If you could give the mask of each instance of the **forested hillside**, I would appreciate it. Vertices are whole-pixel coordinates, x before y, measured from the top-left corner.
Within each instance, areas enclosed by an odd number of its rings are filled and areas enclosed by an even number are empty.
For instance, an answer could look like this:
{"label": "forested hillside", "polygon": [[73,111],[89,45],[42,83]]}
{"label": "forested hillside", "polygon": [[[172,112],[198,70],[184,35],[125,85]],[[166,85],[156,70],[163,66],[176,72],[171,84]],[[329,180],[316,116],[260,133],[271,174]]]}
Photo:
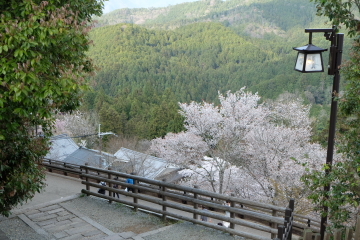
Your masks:
{"label": "forested hillside", "polygon": [[98,19],[98,26],[111,25],[122,23],[131,23],[145,26],[151,28],[172,29],[189,24],[197,22],[220,22],[227,26],[237,29],[239,34],[246,34],[250,35],[257,34],[261,36],[266,32],[272,32],[286,31],[296,26],[302,27],[311,24],[315,18],[316,9],[314,4],[307,0],[232,0],[223,1],[221,0],[205,0],[189,3],[184,3],[164,8],[147,8],[125,9],[120,9],[104,15]]}
{"label": "forested hillside", "polygon": [[[296,54],[291,47],[306,45],[308,36],[303,31],[314,23],[316,9],[314,5],[306,0],[260,0],[254,1],[230,0],[226,1],[216,0],[206,0],[155,9],[121,9],[104,15],[99,21],[99,25],[90,34],[94,44],[89,54],[100,68],[93,80],[94,91],[86,94],[84,108],[99,111],[100,119],[106,129],[125,134],[134,134],[148,139],[165,135],[169,131],[182,131],[182,119],[178,114],[177,102],[201,101],[216,102],[218,91],[238,90],[243,86],[265,98],[274,98],[287,91],[303,97],[310,103],[323,104],[329,96],[331,83],[325,73],[311,74],[302,74],[293,70]],[[314,36],[320,47],[326,48],[328,44],[321,36]],[[321,20],[317,19],[317,24],[321,24]]]}

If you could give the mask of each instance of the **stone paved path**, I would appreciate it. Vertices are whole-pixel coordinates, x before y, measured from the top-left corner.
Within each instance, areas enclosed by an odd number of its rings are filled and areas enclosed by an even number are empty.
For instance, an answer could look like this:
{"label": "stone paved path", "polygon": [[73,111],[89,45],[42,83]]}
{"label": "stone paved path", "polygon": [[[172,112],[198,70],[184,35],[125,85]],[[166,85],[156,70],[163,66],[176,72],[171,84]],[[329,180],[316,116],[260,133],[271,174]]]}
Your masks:
{"label": "stone paved path", "polygon": [[52,235],[56,239],[62,239],[66,240],[75,239],[104,239],[107,235],[106,230],[97,228],[93,225],[85,218],[77,215],[72,212],[70,212],[59,204],[55,204],[42,208],[33,210],[23,214],[19,216],[22,220],[32,227],[38,232],[44,234]]}
{"label": "stone paved path", "polygon": [[32,210],[17,216],[21,219],[31,227],[39,234],[52,237],[54,239],[61,239],[65,240],[76,239],[124,239],[119,236],[116,238],[106,238],[110,235],[115,235],[114,233],[92,221],[92,220],[73,211],[71,212],[59,204],[55,204],[41,208]]}
{"label": "stone paved path", "polygon": [[[8,218],[0,217],[0,225],[3,226],[0,230],[0,240],[19,239],[27,240],[32,239],[37,240],[41,239],[48,240],[55,240],[59,239],[66,240],[74,239],[118,240],[141,240],[148,239],[153,235],[155,236],[164,232],[169,232],[173,235],[172,225],[164,227],[154,230],[136,234],[132,232],[113,232],[92,219],[66,204],[67,201],[80,197],[79,189],[83,187],[79,181],[73,181],[67,178],[61,179],[57,176],[49,174],[47,180],[49,187],[46,191],[36,196],[33,201],[14,210],[12,217]],[[20,226],[26,225],[30,227],[23,235],[18,233],[26,227],[13,227],[11,220],[21,222]],[[35,237],[29,238],[28,236],[31,229],[34,230]],[[78,193],[70,196],[65,194],[73,194],[74,191]],[[130,228],[124,231],[131,231]],[[187,238],[178,238],[182,240]],[[208,237],[205,239],[212,239]]]}
{"label": "stone paved path", "polygon": [[[46,182],[48,186],[42,193],[36,194],[33,200],[15,209],[11,217],[7,218],[0,216],[0,222],[18,218],[35,231],[38,235],[44,237],[41,239],[62,240],[80,239],[95,240],[114,240],[133,239],[142,240],[141,236],[131,232],[115,233],[84,215],[74,209],[70,209],[63,205],[62,203],[80,196],[80,192],[83,186],[79,180],[55,174],[48,173]],[[0,240],[6,240],[13,239],[6,236],[6,229],[0,229]]]}
{"label": "stone paved path", "polygon": [[[74,209],[70,209],[63,205],[62,202],[79,197],[79,195],[75,195],[68,198],[64,198],[60,200],[34,206],[14,212],[13,218],[18,217],[38,234],[46,239],[57,240],[57,239],[66,240],[109,240],[113,240],[136,239],[136,234],[132,232],[115,233],[84,215]],[[6,240],[10,239],[0,230],[0,240]],[[5,218],[0,219],[0,220],[4,220]]]}

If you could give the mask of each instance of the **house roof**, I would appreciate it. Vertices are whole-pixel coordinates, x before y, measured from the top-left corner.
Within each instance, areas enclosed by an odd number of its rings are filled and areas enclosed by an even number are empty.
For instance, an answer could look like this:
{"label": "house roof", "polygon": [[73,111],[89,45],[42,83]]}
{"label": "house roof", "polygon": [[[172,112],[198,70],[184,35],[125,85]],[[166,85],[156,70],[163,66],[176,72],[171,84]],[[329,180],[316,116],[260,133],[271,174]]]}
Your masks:
{"label": "house roof", "polygon": [[164,171],[169,172],[172,170],[177,171],[179,167],[168,163],[165,159],[159,158],[146,154],[128,149],[123,147],[114,154],[114,155],[118,160],[122,161],[127,162],[128,165],[132,165],[136,174],[150,179],[155,179],[160,176],[163,175]]}
{"label": "house roof", "polygon": [[50,150],[46,156],[44,157],[46,158],[55,160],[62,161],[68,156],[72,153],[76,151],[80,147],[66,134],[63,134],[51,137],[51,143]]}
{"label": "house roof", "polygon": [[85,165],[87,162],[90,166],[94,166],[99,167],[99,163],[102,168],[106,168],[111,163],[116,160],[116,157],[113,155],[105,152],[101,152],[101,158],[102,160],[100,164],[100,151],[86,148],[82,147],[81,147],[68,156],[63,160],[63,162],[75,164],[80,165]]}
{"label": "house roof", "polygon": [[159,175],[154,179],[159,180],[163,180],[164,178],[166,182],[168,182],[173,183],[178,181],[182,179],[183,177],[184,176],[177,171],[182,170],[179,168],[175,168],[177,169],[171,168],[167,168],[160,172]]}

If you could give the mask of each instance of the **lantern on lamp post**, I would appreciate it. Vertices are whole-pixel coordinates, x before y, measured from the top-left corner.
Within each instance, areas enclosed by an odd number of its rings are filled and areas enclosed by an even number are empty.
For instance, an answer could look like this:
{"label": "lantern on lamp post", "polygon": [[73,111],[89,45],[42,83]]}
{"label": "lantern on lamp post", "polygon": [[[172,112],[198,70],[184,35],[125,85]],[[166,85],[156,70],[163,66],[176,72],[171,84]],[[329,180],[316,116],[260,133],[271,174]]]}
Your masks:
{"label": "lantern on lamp post", "polygon": [[[342,57],[344,34],[336,33],[336,25],[331,29],[305,29],[305,33],[309,33],[309,44],[303,47],[293,48],[295,50],[299,52],[296,61],[295,70],[303,73],[320,72],[324,72],[321,52],[328,51],[326,50],[312,45],[312,33],[316,32],[323,33],[325,38],[331,42],[329,58],[328,75],[333,75],[333,83],[331,107],[330,118],[327,154],[326,163],[328,167],[325,168],[325,176],[330,173],[333,160],[336,124],[337,106],[337,102],[336,98],[339,92],[340,76],[340,68]],[[325,214],[321,218],[321,224],[320,228],[321,240],[324,240],[324,238],[327,222],[328,207],[324,204],[322,207]],[[324,192],[327,193],[330,191],[330,185],[324,185]],[[325,196],[324,203],[326,200]]]}
{"label": "lantern on lamp post", "polygon": [[304,73],[315,72],[324,72],[322,53],[323,52],[328,50],[316,46],[310,43],[306,45],[302,47],[292,48],[297,51],[298,51],[298,54],[294,70]]}

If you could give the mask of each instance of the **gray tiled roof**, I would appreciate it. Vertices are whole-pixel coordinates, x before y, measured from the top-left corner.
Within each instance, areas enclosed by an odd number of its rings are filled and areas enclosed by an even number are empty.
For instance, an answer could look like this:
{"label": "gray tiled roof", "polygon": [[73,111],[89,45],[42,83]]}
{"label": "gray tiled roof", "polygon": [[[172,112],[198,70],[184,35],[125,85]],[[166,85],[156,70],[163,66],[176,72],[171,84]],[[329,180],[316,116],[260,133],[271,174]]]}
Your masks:
{"label": "gray tiled roof", "polygon": [[69,163],[80,165],[85,165],[85,163],[87,163],[91,166],[99,167],[106,167],[112,162],[116,159],[114,155],[104,152],[101,152],[102,160],[103,160],[100,164],[100,151],[91,149],[83,148],[85,147],[81,147],[78,149],[63,160],[64,162]]}
{"label": "gray tiled roof", "polygon": [[166,160],[146,154],[128,149],[123,147],[114,154],[114,155],[118,160],[128,162],[127,165],[133,165],[134,170],[136,174],[150,179],[155,179],[159,176],[163,174],[165,170],[168,172],[175,171],[179,169],[179,167],[169,164]]}
{"label": "gray tiled roof", "polygon": [[49,153],[44,157],[46,158],[61,161],[62,161],[68,156],[72,153],[76,151],[79,147],[67,134],[60,134],[62,135],[58,135],[51,138],[51,144]]}

